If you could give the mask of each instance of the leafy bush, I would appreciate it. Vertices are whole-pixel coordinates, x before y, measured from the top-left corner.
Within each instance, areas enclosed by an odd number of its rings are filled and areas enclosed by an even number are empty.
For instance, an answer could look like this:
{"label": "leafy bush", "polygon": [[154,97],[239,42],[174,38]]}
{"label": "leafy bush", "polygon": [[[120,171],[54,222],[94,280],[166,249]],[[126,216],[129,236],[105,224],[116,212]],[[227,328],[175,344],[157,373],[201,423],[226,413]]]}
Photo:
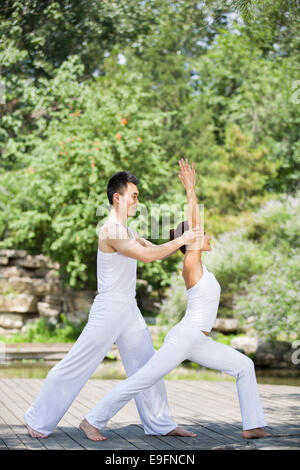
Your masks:
{"label": "leafy bush", "polygon": [[253,220],[253,224],[248,231],[248,237],[260,241],[267,249],[272,249],[281,245],[281,249],[285,249],[289,250],[289,247],[300,247],[300,239],[299,235],[300,231],[300,191],[297,191],[294,196],[286,194],[279,196],[278,199],[269,201],[261,207],[259,211],[254,214]]}
{"label": "leafy bush", "polygon": [[44,343],[75,342],[81,333],[88,319],[82,321],[73,323],[69,321],[65,314],[61,314],[60,317],[62,321],[60,324],[54,325],[45,318],[39,318],[34,323],[30,324],[25,328],[23,333],[20,333],[6,337],[0,337],[0,340],[9,343],[31,342],[36,343]]}
{"label": "leafy bush", "polygon": [[250,282],[245,285],[247,291],[246,295],[236,295],[234,300],[235,306],[235,315],[238,315],[239,319],[250,328],[254,329],[258,336],[271,339],[289,340],[300,337],[300,251],[291,249],[287,254],[275,253],[273,263],[265,272],[251,277]]}
{"label": "leafy bush", "polygon": [[[134,172],[140,179],[140,199],[150,205],[152,197],[159,204],[168,198],[163,188],[168,169],[164,153],[157,143],[157,135],[169,113],[144,109],[143,102],[147,93],[142,90],[140,73],[129,73],[120,87],[125,72],[121,69],[115,73],[112,82],[108,76],[80,83],[80,77],[84,70],[77,56],[71,56],[57,70],[54,78],[45,82],[43,88],[35,90],[33,84],[28,84],[26,91],[32,101],[32,118],[37,126],[17,144],[11,138],[7,141],[4,155],[6,161],[15,158],[14,168],[6,172],[0,169],[0,184],[5,189],[0,194],[0,248],[18,248],[27,249],[33,253],[45,253],[62,264],[62,275],[72,287],[95,286],[95,256],[97,244],[97,223],[107,216],[109,207],[105,189],[109,178],[115,171],[126,170]],[[162,278],[165,270],[158,264],[149,272],[157,271]],[[3,117],[4,123],[12,117],[8,115]]]}

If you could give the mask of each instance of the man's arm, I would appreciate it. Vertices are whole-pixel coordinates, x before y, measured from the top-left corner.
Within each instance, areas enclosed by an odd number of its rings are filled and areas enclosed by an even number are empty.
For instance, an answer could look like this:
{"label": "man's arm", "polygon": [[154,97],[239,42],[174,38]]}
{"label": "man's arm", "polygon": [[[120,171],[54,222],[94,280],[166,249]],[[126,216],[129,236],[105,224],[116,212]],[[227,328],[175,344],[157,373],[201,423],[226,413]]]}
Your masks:
{"label": "man's arm", "polygon": [[[157,246],[148,240],[143,238],[139,237],[137,233],[134,231],[136,239],[141,245],[145,247],[152,246]],[[162,258],[159,259],[164,259],[174,254],[178,251],[177,247],[170,255],[165,256]]]}
{"label": "man's arm", "polygon": [[106,228],[105,233],[102,234],[102,238],[105,238],[107,243],[117,251],[125,256],[133,258],[146,263],[161,259],[170,255],[182,246],[195,240],[196,236],[200,236],[199,230],[193,229],[186,232],[180,237],[161,245],[155,245],[147,241],[148,246],[144,246],[136,240],[129,238],[126,228],[120,227],[116,230],[115,226],[109,225]]}

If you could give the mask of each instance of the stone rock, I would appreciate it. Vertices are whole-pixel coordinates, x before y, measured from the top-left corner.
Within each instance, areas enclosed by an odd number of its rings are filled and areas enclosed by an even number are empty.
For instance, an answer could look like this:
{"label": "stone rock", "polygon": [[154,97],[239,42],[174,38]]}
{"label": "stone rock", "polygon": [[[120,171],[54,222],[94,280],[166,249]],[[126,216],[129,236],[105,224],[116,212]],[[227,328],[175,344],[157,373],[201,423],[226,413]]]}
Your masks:
{"label": "stone rock", "polygon": [[67,289],[64,295],[63,300],[63,304],[62,308],[63,312],[65,312],[69,314],[73,313],[75,317],[81,318],[81,314],[85,314],[89,312],[95,296],[97,292],[93,291],[72,291]]}
{"label": "stone rock", "polygon": [[28,319],[27,315],[25,319],[24,317],[24,324],[22,328],[21,329],[21,334],[24,335],[27,333],[28,329],[30,329],[36,322],[36,320],[40,318],[40,316],[37,311],[37,314],[34,316],[30,316]]}
{"label": "stone rock", "polygon": [[35,297],[31,295],[27,294],[7,294],[5,295],[0,295],[0,312],[15,312],[20,313],[33,312],[37,312],[37,301]]}
{"label": "stone rock", "polygon": [[258,345],[258,341],[257,338],[247,337],[241,337],[233,338],[231,342],[231,347],[238,350],[242,351],[243,353],[247,355],[251,353],[255,353],[257,349]]}
{"label": "stone rock", "polygon": [[58,271],[54,269],[50,269],[45,275],[46,279],[57,279],[58,281],[59,277],[59,273]]}
{"label": "stone rock", "polygon": [[5,256],[11,258],[24,257],[27,255],[27,251],[25,250],[4,249],[3,249],[1,250],[0,251],[0,256]]}
{"label": "stone rock", "polygon": [[44,297],[43,301],[52,305],[53,306],[57,306],[55,307],[61,306],[62,302],[62,298],[60,296],[52,295],[48,295]]}
{"label": "stone rock", "polygon": [[0,335],[3,336],[9,336],[15,334],[20,333],[20,330],[15,328],[11,329],[4,328],[0,327]]}
{"label": "stone rock", "polygon": [[61,313],[61,309],[60,307],[56,307],[56,308],[52,305],[46,302],[37,302],[37,307],[39,314],[43,317],[56,317]]}
{"label": "stone rock", "polygon": [[62,293],[62,288],[59,280],[49,279],[49,280],[30,278],[32,277],[11,277],[4,283],[2,279],[2,289],[8,288],[7,289],[11,288],[19,293],[24,293],[40,297],[52,293]]}
{"label": "stone rock", "polygon": [[224,333],[233,333],[238,331],[238,320],[233,318],[217,318],[215,323],[213,327],[213,329]]}
{"label": "stone rock", "polygon": [[44,279],[55,278],[59,279],[59,275],[58,271],[44,267],[40,267],[42,268],[31,269],[27,269],[27,271],[26,271],[30,277],[35,278],[40,278]]}
{"label": "stone rock", "polygon": [[137,289],[139,287],[143,287],[147,288],[148,284],[148,281],[141,279],[137,279],[136,281],[136,285]]}
{"label": "stone rock", "polygon": [[14,314],[6,313],[4,314],[0,314],[0,327],[8,329],[22,328],[23,326],[23,316],[18,314]]}
{"label": "stone rock", "polygon": [[19,259],[17,258],[14,262],[15,265],[28,268],[52,268],[59,269],[59,263],[55,262],[53,262],[49,257],[39,254],[41,255],[28,255],[25,257]]}
{"label": "stone rock", "polygon": [[9,261],[9,258],[6,256],[0,256],[0,265],[7,265]]}
{"label": "stone rock", "polygon": [[27,274],[26,270],[20,267],[16,266],[10,266],[6,267],[0,267],[0,278],[3,279],[7,279],[11,277],[20,277],[27,276]]}

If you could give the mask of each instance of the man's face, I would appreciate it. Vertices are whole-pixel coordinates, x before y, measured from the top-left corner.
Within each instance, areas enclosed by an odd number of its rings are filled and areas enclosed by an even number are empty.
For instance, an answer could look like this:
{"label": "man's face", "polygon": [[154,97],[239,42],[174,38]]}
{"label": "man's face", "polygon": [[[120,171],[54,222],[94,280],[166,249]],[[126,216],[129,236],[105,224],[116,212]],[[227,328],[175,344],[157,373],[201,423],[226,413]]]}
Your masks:
{"label": "man's face", "polygon": [[133,183],[128,183],[123,195],[119,195],[119,210],[126,213],[127,217],[133,216],[136,214],[136,210],[139,203],[138,198],[139,192],[137,186]]}

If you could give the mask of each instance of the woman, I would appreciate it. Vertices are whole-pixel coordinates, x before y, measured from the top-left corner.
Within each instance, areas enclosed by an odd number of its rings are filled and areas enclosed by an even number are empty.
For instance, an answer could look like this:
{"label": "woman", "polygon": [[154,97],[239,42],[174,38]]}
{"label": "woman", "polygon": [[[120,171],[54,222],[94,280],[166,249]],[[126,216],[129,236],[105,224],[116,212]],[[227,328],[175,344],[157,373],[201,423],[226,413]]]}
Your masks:
{"label": "woman", "polygon": [[[163,345],[142,368],[125,380],[110,390],[96,405],[80,424],[80,429],[84,424],[85,420],[97,430],[102,429],[112,417],[138,393],[150,387],[185,360],[190,360],[208,368],[219,370],[234,376],[236,380],[242,420],[242,438],[257,438],[269,436],[267,432],[261,428],[267,425],[265,419],[258,391],[253,361],[245,355],[230,347],[213,340],[209,336],[217,315],[221,288],[213,273],[209,272],[202,262],[202,252],[211,250],[209,238],[204,231],[202,239],[180,249],[184,254],[184,265],[182,273],[187,291],[187,307],[185,315],[182,320],[169,331],[164,340]],[[188,205],[188,223],[183,222],[174,230],[170,230],[170,238],[176,238],[189,228],[200,224],[200,214],[195,193],[195,170],[194,165],[190,166],[187,160],[180,159],[179,163],[180,167],[179,177],[186,190]],[[98,430],[95,439],[100,441],[102,437]]]}

